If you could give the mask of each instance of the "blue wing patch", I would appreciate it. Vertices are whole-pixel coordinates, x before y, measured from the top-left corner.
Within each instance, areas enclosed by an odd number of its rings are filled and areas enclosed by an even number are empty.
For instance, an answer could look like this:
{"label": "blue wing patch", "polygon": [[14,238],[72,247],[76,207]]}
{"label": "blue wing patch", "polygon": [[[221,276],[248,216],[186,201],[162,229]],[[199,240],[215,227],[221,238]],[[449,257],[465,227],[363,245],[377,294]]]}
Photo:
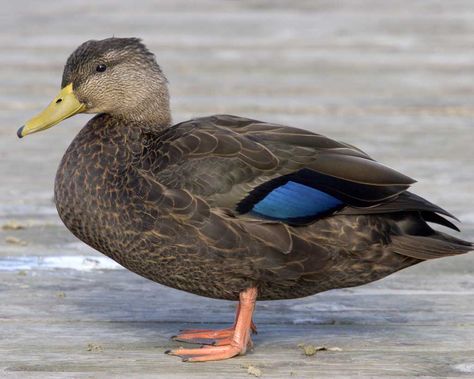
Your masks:
{"label": "blue wing patch", "polygon": [[282,220],[295,220],[313,219],[341,208],[344,204],[342,201],[324,192],[308,186],[293,181],[289,181],[284,184],[275,188],[262,199],[253,205],[251,212],[267,218]]}

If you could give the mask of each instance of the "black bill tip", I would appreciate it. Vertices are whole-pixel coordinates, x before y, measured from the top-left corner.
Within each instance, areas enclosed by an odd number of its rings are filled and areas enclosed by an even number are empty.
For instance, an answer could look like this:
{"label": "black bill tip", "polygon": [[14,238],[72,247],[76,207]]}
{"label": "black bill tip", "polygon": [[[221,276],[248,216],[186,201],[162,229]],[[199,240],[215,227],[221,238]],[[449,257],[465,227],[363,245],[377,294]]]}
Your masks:
{"label": "black bill tip", "polygon": [[24,125],[22,126],[18,129],[17,134],[18,138],[23,138],[22,131],[23,133],[24,126]]}

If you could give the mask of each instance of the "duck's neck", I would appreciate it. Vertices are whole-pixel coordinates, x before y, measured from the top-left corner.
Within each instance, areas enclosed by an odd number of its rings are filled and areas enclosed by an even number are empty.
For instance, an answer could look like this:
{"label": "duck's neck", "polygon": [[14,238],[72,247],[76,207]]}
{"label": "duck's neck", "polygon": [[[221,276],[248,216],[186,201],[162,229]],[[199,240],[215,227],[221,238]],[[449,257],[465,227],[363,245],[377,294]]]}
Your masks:
{"label": "duck's neck", "polygon": [[136,91],[132,94],[130,94],[131,98],[121,100],[127,105],[109,113],[111,117],[118,119],[121,123],[126,125],[131,124],[138,126],[144,131],[149,132],[162,130],[170,126],[172,121],[170,109],[170,104],[168,88],[165,83],[159,85],[155,83],[150,85],[146,90],[146,94]]}

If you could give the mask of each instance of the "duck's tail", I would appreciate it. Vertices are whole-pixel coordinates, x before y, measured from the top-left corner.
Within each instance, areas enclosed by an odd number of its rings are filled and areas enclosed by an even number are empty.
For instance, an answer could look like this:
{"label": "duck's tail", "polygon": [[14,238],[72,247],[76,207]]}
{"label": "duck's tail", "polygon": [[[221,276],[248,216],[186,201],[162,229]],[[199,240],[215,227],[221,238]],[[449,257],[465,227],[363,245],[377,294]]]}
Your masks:
{"label": "duck's tail", "polygon": [[394,199],[370,208],[346,208],[340,213],[349,214],[384,214],[396,223],[391,234],[391,246],[393,251],[401,255],[423,260],[438,258],[447,256],[463,254],[474,250],[474,244],[435,230],[428,224],[432,223],[440,225],[459,231],[458,227],[446,218],[447,217],[457,220],[455,216],[438,206],[410,192],[406,191]]}
{"label": "duck's tail", "polygon": [[396,253],[422,260],[425,260],[444,257],[448,256],[464,254],[470,251],[474,250],[474,244],[451,236],[444,233],[433,230],[433,234],[420,236],[418,235],[396,235],[391,238],[392,242],[391,246]]}

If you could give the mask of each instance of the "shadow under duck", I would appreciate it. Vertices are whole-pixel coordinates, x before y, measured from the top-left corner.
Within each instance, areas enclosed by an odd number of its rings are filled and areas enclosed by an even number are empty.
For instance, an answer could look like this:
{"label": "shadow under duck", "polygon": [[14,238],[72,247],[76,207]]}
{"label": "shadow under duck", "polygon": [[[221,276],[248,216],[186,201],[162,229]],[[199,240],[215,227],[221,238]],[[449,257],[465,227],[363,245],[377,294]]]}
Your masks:
{"label": "shadow under duck", "polygon": [[244,353],[251,344],[252,316],[256,300],[290,299],[312,295],[330,289],[363,285],[425,260],[466,253],[473,248],[472,244],[434,230],[427,223],[435,223],[458,230],[445,216],[454,217],[449,212],[406,190],[415,181],[375,161],[362,151],[350,145],[301,129],[229,115],[217,115],[194,119],[171,126],[167,81],[152,53],[136,38],[110,38],[105,40],[84,42],[69,58],[65,66],[60,93],[43,112],[26,123],[18,132],[19,137],[48,128],[77,113],[97,113],[78,134],[65,153],[58,170],[55,183],[55,197],[58,213],[69,230],[81,240],[139,275],[162,284],[199,295],[220,299],[239,300],[234,326],[221,330],[188,330],[173,338],[180,341],[212,345],[197,349],[178,349],[167,352],[190,361],[218,360]]}

